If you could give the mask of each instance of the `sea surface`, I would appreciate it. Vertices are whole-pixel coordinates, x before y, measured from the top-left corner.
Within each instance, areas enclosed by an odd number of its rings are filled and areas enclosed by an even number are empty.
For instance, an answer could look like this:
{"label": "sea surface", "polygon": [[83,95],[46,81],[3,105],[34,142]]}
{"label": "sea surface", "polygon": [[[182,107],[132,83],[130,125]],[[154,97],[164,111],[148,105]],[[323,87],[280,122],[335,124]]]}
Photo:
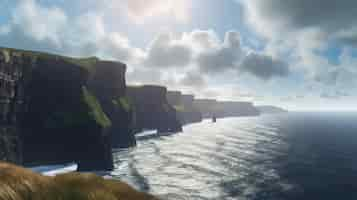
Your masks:
{"label": "sea surface", "polygon": [[160,196],[164,199],[175,200],[198,200],[202,199],[213,200],[311,200],[353,200],[357,199],[357,113],[289,113],[276,115],[264,115],[257,117],[248,117],[219,119],[216,124],[208,120],[201,123],[186,126],[183,133],[173,135],[141,140],[136,148],[125,150],[114,150],[115,164],[115,170],[109,174],[114,178],[126,181],[138,189]]}

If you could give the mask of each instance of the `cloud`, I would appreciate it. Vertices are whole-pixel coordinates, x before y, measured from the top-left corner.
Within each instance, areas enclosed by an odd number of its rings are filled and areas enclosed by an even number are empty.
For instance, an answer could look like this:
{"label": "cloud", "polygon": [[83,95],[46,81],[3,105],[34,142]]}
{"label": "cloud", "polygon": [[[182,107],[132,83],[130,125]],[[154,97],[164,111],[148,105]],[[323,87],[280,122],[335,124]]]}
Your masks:
{"label": "cloud", "polygon": [[[173,0],[125,0],[121,1],[119,7],[123,8],[128,12],[129,18],[133,19],[134,22],[140,23],[144,23],[149,19],[155,17],[173,17],[176,21],[184,23],[188,21],[190,17],[190,13],[189,13],[191,2],[188,0],[179,0],[181,1]],[[118,1],[111,1],[112,5],[118,4]]]}
{"label": "cloud", "polygon": [[68,19],[64,12],[60,9],[56,7],[42,7],[37,4],[35,0],[20,0],[20,2],[13,13],[12,20],[12,26],[15,26],[21,29],[24,34],[38,41],[42,41],[47,40],[59,46],[63,38],[61,38],[62,30],[66,28],[68,23]]}
{"label": "cloud", "polygon": [[67,14],[60,7],[52,6],[45,6],[34,0],[20,0],[16,5],[12,13],[11,19],[7,25],[1,27],[0,41],[1,39],[13,47],[22,48],[26,48],[34,50],[47,51],[74,56],[90,56],[95,55],[110,59],[115,59],[127,62],[133,62],[141,59],[144,53],[140,49],[132,47],[128,39],[119,32],[108,31],[104,23],[103,17],[97,13],[83,13],[80,15],[69,18]]}
{"label": "cloud", "polygon": [[340,31],[352,31],[357,25],[356,19],[357,15],[357,2],[353,0],[342,0],[338,1],[332,0],[298,0],[300,1],[292,0],[248,0],[250,1],[242,1],[247,10],[247,19],[253,24],[262,32],[269,34],[274,34],[273,32],[277,30],[286,30],[283,32],[294,31],[299,31],[303,29],[317,28],[326,34],[326,37],[333,37]]}
{"label": "cloud", "polygon": [[274,58],[270,56],[255,53],[251,53],[245,57],[240,65],[240,71],[243,72],[247,72],[252,74],[264,80],[268,80],[276,76],[278,76],[283,77],[288,75],[289,73],[289,67],[287,64],[280,60]]}
{"label": "cloud", "polygon": [[215,44],[211,41],[217,42],[213,35],[207,32],[204,36],[201,32],[201,38],[204,38],[204,42],[200,42],[208,46],[215,47],[217,48],[206,49],[199,54],[197,60],[199,66],[202,71],[207,72],[220,72],[224,71],[228,69],[233,69],[237,66],[244,54],[242,48],[241,49],[240,34],[236,31],[230,31],[226,33],[225,38],[222,44]]}
{"label": "cloud", "polygon": [[165,33],[166,34],[161,34],[156,37],[148,47],[146,60],[144,61],[144,65],[151,67],[165,68],[170,67],[185,67],[191,63],[192,59],[192,53],[191,48],[180,43],[180,41],[174,40],[171,34]]}
{"label": "cloud", "polygon": [[345,97],[349,97],[351,95],[344,91],[340,91],[338,90],[332,93],[324,92],[323,91],[320,95],[320,98],[327,99],[340,99]]}
{"label": "cloud", "polygon": [[206,81],[203,75],[198,72],[187,72],[184,77],[180,80],[180,82],[182,85],[191,87],[200,89],[205,87],[206,85]]}

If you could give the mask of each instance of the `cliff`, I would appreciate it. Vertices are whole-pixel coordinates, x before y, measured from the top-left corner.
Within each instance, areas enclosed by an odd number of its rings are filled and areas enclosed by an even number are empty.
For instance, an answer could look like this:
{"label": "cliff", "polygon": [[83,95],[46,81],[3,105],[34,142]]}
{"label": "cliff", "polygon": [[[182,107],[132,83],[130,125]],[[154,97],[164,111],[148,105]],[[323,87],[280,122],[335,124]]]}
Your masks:
{"label": "cliff", "polygon": [[93,174],[85,174],[73,173],[55,176],[56,177],[46,177],[16,166],[4,163],[0,163],[0,200],[60,200],[58,199],[66,200],[120,200],[124,199],[137,200],[153,200],[158,199],[151,195],[137,191],[128,185],[122,182],[113,180],[106,180]]}
{"label": "cliff", "polygon": [[193,103],[193,104],[201,113],[204,119],[205,118],[211,118],[216,115],[216,109],[218,104],[217,100],[211,99],[195,99]]}
{"label": "cliff", "polygon": [[260,115],[260,111],[256,108],[254,107],[253,103],[249,102],[244,102],[226,101],[219,101],[216,107],[216,117],[222,118],[225,117],[229,117],[248,116],[255,116]]}
{"label": "cliff", "polygon": [[282,108],[281,108],[274,106],[257,106],[257,109],[263,114],[275,114],[284,113],[288,112],[288,111]]}
{"label": "cliff", "polygon": [[7,144],[4,150],[0,150],[13,160],[18,160],[24,165],[59,163],[66,162],[77,162],[80,169],[112,169],[112,158],[110,142],[110,136],[107,130],[111,126],[111,122],[103,111],[96,98],[87,87],[87,82],[91,73],[91,63],[98,60],[94,58],[86,59],[76,59],[41,53],[4,48],[0,48],[0,74],[1,88],[0,92],[1,102],[1,136]]}
{"label": "cliff", "polygon": [[182,126],[177,116],[176,110],[168,103],[166,98],[167,90],[165,87],[158,86],[154,86],[146,85],[147,86],[135,87],[128,87],[127,93],[130,98],[134,104],[135,109],[136,121],[136,126],[137,132],[147,129],[156,130],[160,132],[178,132],[182,131]]}
{"label": "cliff", "polygon": [[122,63],[117,62],[103,61],[98,61],[95,66],[94,72],[90,79],[89,84],[90,89],[94,92],[102,106],[104,111],[112,122],[112,126],[108,130],[111,137],[113,147],[118,148],[125,148],[135,146],[136,142],[133,130],[135,125],[134,122],[134,110],[133,106],[129,100],[126,95],[126,80],[125,82],[126,65]]}
{"label": "cliff", "polygon": [[167,99],[169,103],[170,104],[175,108],[179,119],[180,119],[181,124],[186,124],[200,122],[202,121],[202,115],[200,111],[193,105],[194,100],[194,96],[192,95],[183,95],[181,92],[177,91],[170,91],[168,92],[167,93]]}
{"label": "cliff", "polygon": [[256,108],[254,106],[251,102],[246,102],[224,101],[218,101],[210,99],[196,99],[198,100],[194,100],[194,105],[199,109],[202,114],[204,118],[211,118],[214,116],[220,118],[229,117],[250,116],[256,116],[260,114],[260,111]]}

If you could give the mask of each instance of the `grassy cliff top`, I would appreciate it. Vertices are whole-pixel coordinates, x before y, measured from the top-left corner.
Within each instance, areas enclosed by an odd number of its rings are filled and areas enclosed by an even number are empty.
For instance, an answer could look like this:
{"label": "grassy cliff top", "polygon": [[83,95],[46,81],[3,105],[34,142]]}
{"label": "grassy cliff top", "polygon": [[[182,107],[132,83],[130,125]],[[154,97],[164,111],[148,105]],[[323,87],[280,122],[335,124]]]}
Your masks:
{"label": "grassy cliff top", "polygon": [[48,53],[35,51],[25,50],[16,49],[3,47],[0,47],[0,52],[5,52],[13,54],[14,53],[20,56],[27,56],[32,57],[35,59],[39,58],[43,58],[50,59],[48,58],[59,59],[63,59],[66,61],[79,66],[87,70],[92,73],[94,72],[96,65],[100,60],[99,58],[95,57],[77,58],[59,55]]}
{"label": "grassy cliff top", "polygon": [[102,109],[102,108],[96,97],[89,92],[86,87],[84,87],[82,88],[83,92],[83,99],[85,103],[89,106],[90,111],[88,114],[98,123],[103,127],[106,128],[111,126],[112,125],[110,120],[106,115]]}

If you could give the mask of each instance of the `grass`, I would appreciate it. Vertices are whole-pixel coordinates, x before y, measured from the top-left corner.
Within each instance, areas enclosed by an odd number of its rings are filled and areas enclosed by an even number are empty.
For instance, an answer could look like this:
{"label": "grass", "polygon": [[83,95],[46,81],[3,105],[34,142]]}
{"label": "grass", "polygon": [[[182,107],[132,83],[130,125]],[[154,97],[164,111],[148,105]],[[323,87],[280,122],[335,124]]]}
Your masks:
{"label": "grass", "polygon": [[51,113],[50,117],[45,121],[45,127],[49,129],[61,129],[79,127],[87,126],[94,123],[104,128],[111,126],[111,121],[104,112],[99,102],[96,97],[89,92],[86,87],[83,86],[82,89],[81,99],[81,103],[80,107],[65,111],[58,111]]}
{"label": "grass", "polygon": [[182,105],[175,105],[173,106],[176,111],[179,112],[185,112],[185,107]]}
{"label": "grass", "polygon": [[[23,55],[31,57],[35,60],[39,58],[51,58],[58,59],[60,58],[70,63],[74,64],[87,70],[91,73],[95,73],[95,69],[96,65],[99,60],[97,57],[79,58],[75,58],[46,53],[34,51],[22,50],[17,49],[0,47],[0,51],[3,52],[6,57],[8,56],[5,55],[9,55],[10,52],[14,52],[18,54],[19,55]],[[6,60],[10,59],[9,56]]]}
{"label": "grass", "polygon": [[23,168],[0,162],[0,199],[3,200],[158,200],[154,196],[134,190],[132,187],[122,182],[113,180],[106,180],[101,177],[91,174],[70,173],[53,177],[46,177],[32,172]]}
{"label": "grass", "polygon": [[121,97],[117,100],[112,100],[112,102],[115,106],[119,106],[125,110],[125,112],[129,113],[131,110],[132,112],[133,106],[129,98],[130,97],[125,96],[123,97]]}
{"label": "grass", "polygon": [[86,104],[89,108],[89,116],[90,116],[103,127],[107,127],[111,126],[111,122],[102,109],[102,108],[99,102],[96,97],[89,92],[86,87],[83,86],[82,88],[83,94],[83,99]]}

